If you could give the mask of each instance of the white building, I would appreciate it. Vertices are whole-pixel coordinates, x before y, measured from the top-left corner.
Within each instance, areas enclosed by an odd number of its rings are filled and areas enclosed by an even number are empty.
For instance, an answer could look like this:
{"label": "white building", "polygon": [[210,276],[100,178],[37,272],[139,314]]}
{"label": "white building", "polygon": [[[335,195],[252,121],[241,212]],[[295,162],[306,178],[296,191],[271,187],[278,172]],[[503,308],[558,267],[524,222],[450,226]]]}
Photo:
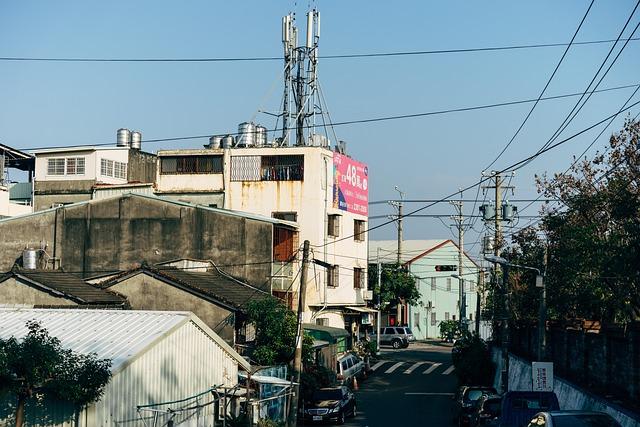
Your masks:
{"label": "white building", "polygon": [[[0,144],[0,218],[21,215],[31,213],[33,210],[32,204],[34,156],[29,154],[5,145]],[[16,172],[15,176],[12,172]]]}
{"label": "white building", "polygon": [[298,235],[274,236],[281,241],[274,254],[274,277],[272,284],[274,294],[295,302],[298,282],[294,279],[300,266],[299,262],[288,262],[306,240],[310,240],[313,259],[321,262],[309,265],[304,321],[354,330],[360,322],[369,323],[369,313],[365,303],[371,296],[366,286],[367,251],[368,179],[368,167],[346,156],[320,146],[297,146],[293,147],[262,147],[190,150],[167,150],[158,152],[157,195],[200,204],[253,213],[296,222],[300,225]]}
{"label": "white building", "polygon": [[[236,386],[238,379],[238,369],[249,371],[251,366],[192,313],[184,312],[124,311],[108,310],[0,309],[0,338],[23,338],[28,331],[24,323],[30,320],[38,321],[51,335],[60,339],[62,347],[84,354],[95,353],[99,359],[110,359],[112,376],[100,400],[81,410],[75,424],[73,410],[59,403],[45,405],[46,410],[30,403],[26,408],[26,425],[44,425],[89,427],[113,425],[142,426],[166,424],[171,414],[167,410],[174,410],[174,425],[189,426],[214,425],[214,405],[204,405],[215,397],[212,388]],[[195,410],[180,412],[180,408],[203,405]],[[165,402],[175,402],[167,405],[157,405]],[[0,426],[8,420],[0,420]]]}
{"label": "white building", "polygon": [[[390,324],[407,324],[412,330],[417,339],[437,338],[440,336],[439,325],[443,320],[460,320],[460,277],[464,287],[466,320],[472,331],[478,315],[477,308],[478,284],[480,267],[467,253],[463,254],[463,268],[462,275],[458,276],[458,245],[450,239],[438,239],[436,240],[406,240],[402,242],[401,262],[415,278],[421,296],[418,304],[403,307],[401,319],[396,319],[395,312],[389,313],[383,323]],[[371,241],[369,247],[369,263],[375,263],[379,260],[381,264],[397,264],[397,240],[385,240],[383,241]]]}

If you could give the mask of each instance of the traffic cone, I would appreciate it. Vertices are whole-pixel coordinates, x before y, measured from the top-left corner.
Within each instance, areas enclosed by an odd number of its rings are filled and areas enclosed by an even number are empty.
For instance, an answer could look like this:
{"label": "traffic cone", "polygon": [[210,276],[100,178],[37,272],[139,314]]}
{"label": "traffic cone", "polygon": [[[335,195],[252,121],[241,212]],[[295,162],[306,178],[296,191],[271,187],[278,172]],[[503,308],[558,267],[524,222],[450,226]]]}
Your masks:
{"label": "traffic cone", "polygon": [[354,376],[353,381],[353,389],[355,390],[359,390],[358,381],[357,382],[357,377]]}

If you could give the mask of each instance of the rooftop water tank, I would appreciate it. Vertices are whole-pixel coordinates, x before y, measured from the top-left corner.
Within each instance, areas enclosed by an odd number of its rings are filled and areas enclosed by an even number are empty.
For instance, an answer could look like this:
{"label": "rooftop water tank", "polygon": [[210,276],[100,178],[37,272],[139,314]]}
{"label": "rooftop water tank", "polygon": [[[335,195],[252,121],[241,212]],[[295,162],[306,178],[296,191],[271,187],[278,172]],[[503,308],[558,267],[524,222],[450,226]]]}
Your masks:
{"label": "rooftop water tank", "polygon": [[131,134],[131,144],[130,146],[132,149],[139,150],[141,149],[142,133],[139,131],[132,131]]}
{"label": "rooftop water tank", "polygon": [[251,122],[243,122],[238,125],[238,138],[237,147],[250,147],[255,146],[256,136],[256,125]]}
{"label": "rooftop water tank", "polygon": [[32,248],[24,248],[22,256],[22,264],[24,269],[37,269],[37,250]]}
{"label": "rooftop water tank", "polygon": [[130,130],[125,128],[121,128],[117,130],[117,146],[120,147],[129,147],[131,143],[131,138],[132,138]]}
{"label": "rooftop water tank", "polygon": [[232,148],[235,142],[235,138],[231,135],[226,135],[226,136],[222,138],[221,143],[223,149],[227,149]]}
{"label": "rooftop water tank", "polygon": [[211,136],[209,139],[209,144],[206,148],[213,149],[219,149],[221,146],[223,137],[218,135],[214,135],[216,136]]}
{"label": "rooftop water tank", "polygon": [[255,128],[256,134],[255,143],[256,147],[261,147],[266,145],[267,143],[267,128],[263,126],[259,125],[258,124]]}

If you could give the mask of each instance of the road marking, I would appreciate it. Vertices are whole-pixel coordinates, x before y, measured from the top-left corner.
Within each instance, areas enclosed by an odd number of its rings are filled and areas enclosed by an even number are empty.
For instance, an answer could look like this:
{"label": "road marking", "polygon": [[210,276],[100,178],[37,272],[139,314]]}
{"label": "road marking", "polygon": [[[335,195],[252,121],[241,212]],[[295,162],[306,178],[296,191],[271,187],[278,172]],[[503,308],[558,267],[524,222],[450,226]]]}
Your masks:
{"label": "road marking", "polygon": [[383,361],[380,361],[371,367],[371,370],[374,371],[388,361],[384,360],[381,360]]}
{"label": "road marking", "polygon": [[454,393],[450,393],[426,392],[405,392],[405,395],[416,395],[435,396],[454,396]]}
{"label": "road marking", "polygon": [[425,363],[428,363],[423,361],[422,362],[418,362],[413,365],[408,369],[405,372],[404,370],[404,374],[409,374],[411,373],[420,366]]}
{"label": "road marking", "polygon": [[441,363],[432,363],[434,364],[422,373],[426,375],[429,374],[443,364]]}
{"label": "road marking", "polygon": [[450,372],[453,372],[455,368],[452,364],[450,367],[445,370],[442,374],[443,375],[448,375],[452,373]]}
{"label": "road marking", "polygon": [[397,369],[399,367],[405,363],[403,362],[399,362],[395,364],[386,371],[385,372],[386,374],[391,373]]}

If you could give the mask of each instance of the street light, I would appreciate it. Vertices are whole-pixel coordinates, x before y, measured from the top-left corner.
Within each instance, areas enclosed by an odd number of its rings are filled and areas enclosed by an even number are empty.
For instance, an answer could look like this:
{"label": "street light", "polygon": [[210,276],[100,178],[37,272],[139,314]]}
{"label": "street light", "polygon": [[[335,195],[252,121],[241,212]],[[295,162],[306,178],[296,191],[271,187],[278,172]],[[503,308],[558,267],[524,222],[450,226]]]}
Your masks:
{"label": "street light", "polygon": [[538,345],[537,358],[540,362],[544,356],[546,340],[545,328],[546,318],[546,290],[543,280],[543,276],[538,268],[510,263],[504,258],[493,255],[486,255],[485,260],[496,264],[500,264],[503,268],[503,292],[505,308],[504,319],[502,348],[503,354],[503,361],[505,368],[505,375],[503,379],[503,386],[506,392],[508,389],[508,372],[509,368],[508,353],[508,294],[507,290],[508,282],[508,269],[513,268],[534,271],[537,273],[535,287],[541,289],[541,296],[539,309],[538,330]]}

